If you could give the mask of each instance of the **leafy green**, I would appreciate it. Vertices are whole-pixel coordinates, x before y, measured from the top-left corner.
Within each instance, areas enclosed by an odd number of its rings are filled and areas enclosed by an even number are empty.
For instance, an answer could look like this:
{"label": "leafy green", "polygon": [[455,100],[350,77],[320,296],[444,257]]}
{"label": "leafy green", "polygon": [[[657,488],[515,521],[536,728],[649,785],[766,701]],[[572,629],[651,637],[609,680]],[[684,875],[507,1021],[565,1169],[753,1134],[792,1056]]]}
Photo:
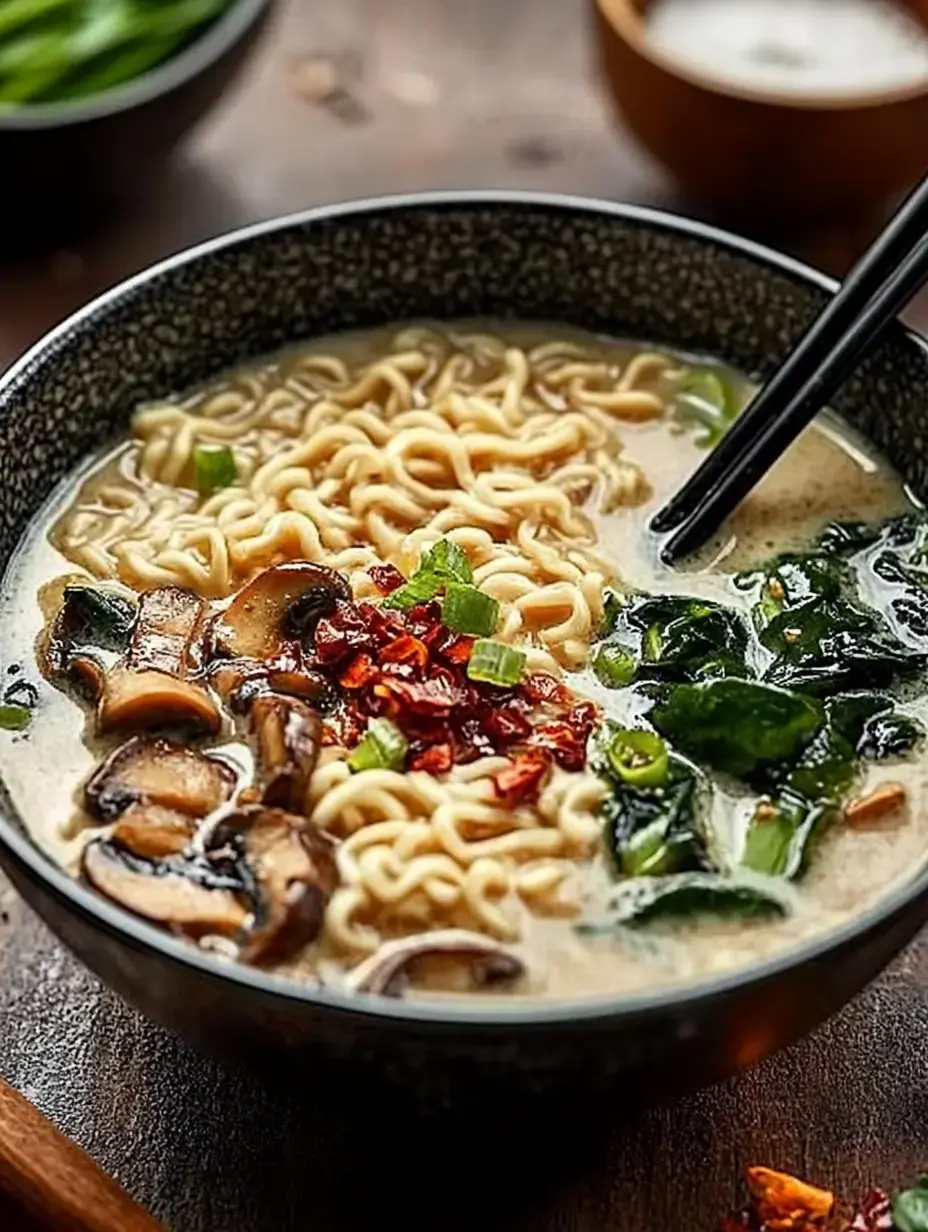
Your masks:
{"label": "leafy green", "polygon": [[[712,868],[703,831],[701,799],[705,793],[705,785],[696,769],[684,759],[674,755],[667,756],[657,780],[652,782],[630,779],[623,771],[621,759],[613,755],[616,738],[626,739],[630,733],[621,732],[614,724],[606,724],[598,737],[596,767],[610,789],[602,807],[605,846],[616,872],[627,877],[660,875],[692,869]],[[653,733],[639,732],[634,734],[660,740]]]}
{"label": "leafy green", "polygon": [[0,6],[0,104],[14,105],[67,101],[86,97],[132,80],[180,50],[228,8],[232,0],[174,0],[173,4],[152,0],[6,0]]}
{"label": "leafy green", "polygon": [[707,366],[691,368],[685,371],[679,382],[674,402],[676,419],[684,427],[698,429],[694,440],[696,445],[705,448],[714,448],[725,434],[740,410],[740,401],[729,377],[719,369]]}
{"label": "leafy green", "polygon": [[644,596],[639,595],[618,606],[611,617],[611,639],[603,644],[598,654],[618,654],[617,647],[631,660],[638,660],[636,679],[658,681],[693,681],[709,677],[749,674],[745,661],[749,635],[747,626],[737,613],[709,600],[679,595]]}
{"label": "leafy green", "polygon": [[759,767],[793,758],[822,723],[821,709],[810,699],[760,682],[727,678],[694,685],[679,685],[652,712],[650,717],[657,729],[689,754],[719,770],[741,777],[748,776]]}
{"label": "leafy green", "polygon": [[639,926],[660,918],[707,915],[747,917],[785,914],[789,909],[790,895],[773,881],[768,883],[741,875],[690,872],[675,875],[631,879],[619,885],[610,897],[601,918],[581,921],[577,930],[590,933],[600,933],[622,925]]}
{"label": "leafy green", "polygon": [[892,1201],[893,1224],[897,1232],[928,1232],[928,1176],[923,1176],[914,1188],[896,1193]]}

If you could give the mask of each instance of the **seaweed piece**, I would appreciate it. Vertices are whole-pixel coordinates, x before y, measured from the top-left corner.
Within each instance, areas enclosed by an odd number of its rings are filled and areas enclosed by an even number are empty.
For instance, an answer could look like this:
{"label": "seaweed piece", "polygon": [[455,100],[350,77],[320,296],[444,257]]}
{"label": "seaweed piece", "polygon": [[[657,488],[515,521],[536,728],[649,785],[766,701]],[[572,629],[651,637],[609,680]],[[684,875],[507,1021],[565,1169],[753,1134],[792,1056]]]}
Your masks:
{"label": "seaweed piece", "polygon": [[790,909],[791,899],[788,889],[774,882],[737,875],[692,872],[663,877],[629,879],[618,887],[610,897],[600,918],[581,920],[576,927],[580,932],[593,933],[607,932],[619,926],[640,926],[661,918],[676,918],[709,914],[744,918],[787,914]]}

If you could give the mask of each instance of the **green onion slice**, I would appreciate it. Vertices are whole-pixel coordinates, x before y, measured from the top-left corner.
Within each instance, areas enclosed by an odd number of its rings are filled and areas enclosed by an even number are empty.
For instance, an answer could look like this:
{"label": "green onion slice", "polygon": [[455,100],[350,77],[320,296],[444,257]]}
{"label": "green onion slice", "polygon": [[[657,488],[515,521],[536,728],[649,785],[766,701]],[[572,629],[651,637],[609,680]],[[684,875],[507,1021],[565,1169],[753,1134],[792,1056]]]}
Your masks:
{"label": "green onion slice", "polygon": [[442,588],[444,584],[443,580],[435,574],[417,572],[412,578],[387,597],[384,603],[385,607],[398,608],[405,611],[417,605],[428,601],[435,597]]}
{"label": "green onion slice", "polygon": [[471,566],[465,551],[451,540],[443,539],[436,543],[424,556],[419,571],[432,573],[462,583],[472,583],[473,577]]}
{"label": "green onion slice", "polygon": [[694,440],[698,446],[711,448],[718,444],[738,412],[738,399],[729,381],[712,368],[697,368],[688,371],[681,381],[675,399],[678,418],[685,424],[700,427],[704,430]]}
{"label": "green onion slice", "polygon": [[31,709],[25,706],[14,704],[1,704],[0,709],[0,728],[10,731],[20,731],[25,729],[31,721],[32,713]]}
{"label": "green onion slice", "polygon": [[608,760],[615,771],[629,786],[644,787],[657,787],[663,785],[667,778],[669,769],[669,760],[667,746],[661,737],[651,731],[622,729],[614,734],[607,748]]}
{"label": "green onion slice", "polygon": [[497,625],[499,616],[499,605],[496,599],[481,592],[473,586],[460,583],[450,583],[446,585],[445,597],[442,608],[442,621],[447,628],[459,633],[480,636],[485,636],[493,633]]}
{"label": "green onion slice", "polygon": [[235,459],[231,449],[227,446],[216,446],[194,445],[193,456],[196,488],[200,494],[204,496],[233,485],[237,478]]}
{"label": "green onion slice", "polygon": [[478,640],[473,646],[467,668],[467,675],[471,680],[484,682],[504,687],[510,687],[520,683],[525,672],[526,656],[524,652],[499,642],[488,640]]}
{"label": "green onion slice", "polygon": [[592,662],[592,669],[600,683],[609,688],[619,688],[629,685],[634,678],[637,670],[637,664],[633,655],[625,648],[616,644],[602,644],[598,649]]}
{"label": "green onion slice", "polygon": [[364,737],[348,758],[347,763],[350,769],[355,772],[373,769],[403,770],[408,747],[408,742],[398,727],[388,719],[380,717],[371,721]]}

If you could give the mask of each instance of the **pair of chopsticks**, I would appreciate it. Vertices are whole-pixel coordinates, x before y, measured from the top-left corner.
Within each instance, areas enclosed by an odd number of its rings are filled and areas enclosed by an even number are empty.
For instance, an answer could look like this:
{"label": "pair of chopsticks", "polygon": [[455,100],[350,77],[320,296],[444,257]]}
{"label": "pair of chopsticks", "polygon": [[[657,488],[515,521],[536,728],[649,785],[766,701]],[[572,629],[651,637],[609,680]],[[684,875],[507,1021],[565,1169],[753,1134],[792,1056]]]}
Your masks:
{"label": "pair of chopsticks", "polygon": [[657,532],[673,532],[661,547],[661,557],[670,564],[704,544],[847,379],[868,348],[928,278],[928,176],[913,191],[848,276],[839,290],[771,379],[759,391],[716,448],[668,503],[652,518],[651,529]]}
{"label": "pair of chopsticks", "polygon": [[[73,1143],[24,1098],[0,1078],[0,1228],[7,1227],[7,1216],[16,1216],[12,1227],[46,1232],[168,1232],[152,1218],[82,1150]],[[14,1204],[12,1213],[8,1210],[7,1199]]]}

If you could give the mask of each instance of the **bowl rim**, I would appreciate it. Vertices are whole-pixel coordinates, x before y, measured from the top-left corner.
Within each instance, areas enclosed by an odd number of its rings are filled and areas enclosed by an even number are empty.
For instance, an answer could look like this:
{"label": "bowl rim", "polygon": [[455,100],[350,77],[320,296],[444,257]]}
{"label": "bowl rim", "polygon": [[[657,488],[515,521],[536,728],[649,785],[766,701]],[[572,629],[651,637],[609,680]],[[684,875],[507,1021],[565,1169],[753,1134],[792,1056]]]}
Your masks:
{"label": "bowl rim", "polygon": [[[561,1025],[588,1026],[672,1012],[683,1014],[708,1001],[738,993],[820,959],[901,916],[928,892],[928,859],[916,876],[898,883],[861,915],[756,962],[711,976],[670,983],[652,991],[602,994],[571,999],[528,998],[510,1003],[503,998],[394,999],[381,996],[363,996],[255,968],[206,952],[109,902],[71,876],[37,845],[17,818],[12,802],[0,796],[0,846],[20,872],[84,918],[126,944],[210,979],[230,982],[240,990],[370,1021],[487,1032],[513,1027],[544,1029]],[[504,207],[575,217],[607,217],[707,244],[830,295],[839,287],[834,279],[794,258],[711,225],[653,208],[569,195],[500,190],[461,190],[389,195],[323,205],[248,225],[171,255],[110,288],[55,326],[0,376],[0,416],[9,397],[28,386],[33,370],[44,361],[51,362],[75,330],[85,329],[123,303],[132,291],[209,257],[287,231],[301,231],[314,224],[402,213]],[[919,349],[928,360],[928,341],[897,322],[891,336]]]}
{"label": "bowl rim", "polygon": [[819,92],[769,88],[741,85],[736,81],[705,72],[683,59],[661,50],[647,35],[642,13],[634,0],[593,0],[602,18],[616,36],[625,42],[640,57],[666,73],[714,95],[787,110],[841,112],[879,108],[920,99],[928,100],[928,74],[918,81],[909,84],[860,90],[824,91]]}
{"label": "bowl rim", "polygon": [[229,7],[202,32],[192,43],[160,65],[125,83],[79,101],[24,104],[0,115],[0,131],[37,131],[60,128],[103,118],[141,106],[197,77],[238,43],[270,8],[275,0],[231,0]]}

